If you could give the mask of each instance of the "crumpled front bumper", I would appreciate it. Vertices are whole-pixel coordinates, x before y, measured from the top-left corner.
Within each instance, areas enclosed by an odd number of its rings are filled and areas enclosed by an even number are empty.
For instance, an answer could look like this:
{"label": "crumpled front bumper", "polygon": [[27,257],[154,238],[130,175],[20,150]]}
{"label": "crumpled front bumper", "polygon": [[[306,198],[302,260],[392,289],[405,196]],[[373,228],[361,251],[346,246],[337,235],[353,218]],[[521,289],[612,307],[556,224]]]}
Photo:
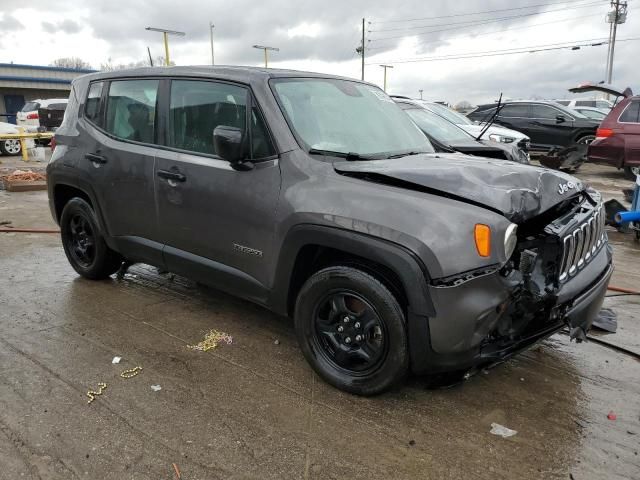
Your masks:
{"label": "crumpled front bumper", "polygon": [[467,370],[499,362],[549,336],[568,325],[575,338],[582,339],[591,326],[602,305],[613,269],[611,248],[607,244],[579,274],[564,284],[557,293],[557,300],[549,313],[542,312],[529,324],[524,333],[510,339],[502,338],[494,342],[487,341],[489,334],[495,329],[509,302],[513,301],[509,287],[504,278],[497,272],[477,277],[455,286],[438,287],[431,285],[429,289],[436,315],[423,320],[428,322],[429,337],[419,363],[414,362],[412,369],[417,373],[436,373],[458,370]]}

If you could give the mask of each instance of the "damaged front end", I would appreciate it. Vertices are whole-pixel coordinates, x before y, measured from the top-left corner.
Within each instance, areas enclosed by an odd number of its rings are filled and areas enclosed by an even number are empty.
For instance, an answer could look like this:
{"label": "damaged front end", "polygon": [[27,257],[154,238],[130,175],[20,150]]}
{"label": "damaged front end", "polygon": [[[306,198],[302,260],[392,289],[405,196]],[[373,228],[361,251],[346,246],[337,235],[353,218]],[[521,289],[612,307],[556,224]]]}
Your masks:
{"label": "damaged front end", "polygon": [[604,228],[604,210],[598,193],[590,191],[581,193],[549,210],[518,225],[518,241],[515,251],[506,264],[432,282],[430,289],[437,315],[429,320],[429,328],[435,365],[464,365],[468,368],[480,367],[497,363],[547,337],[566,326],[573,340],[582,341],[601,307],[612,270],[611,253]]}

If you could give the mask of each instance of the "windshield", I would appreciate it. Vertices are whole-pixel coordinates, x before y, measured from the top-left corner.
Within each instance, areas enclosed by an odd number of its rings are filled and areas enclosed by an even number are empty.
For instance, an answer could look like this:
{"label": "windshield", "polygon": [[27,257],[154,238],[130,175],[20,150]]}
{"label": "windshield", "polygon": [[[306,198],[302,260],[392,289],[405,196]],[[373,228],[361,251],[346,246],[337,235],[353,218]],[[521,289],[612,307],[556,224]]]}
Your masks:
{"label": "windshield", "polygon": [[426,103],[421,102],[426,108],[439,115],[443,117],[449,121],[458,125],[474,125],[474,123],[467,117],[459,113],[452,110],[445,106],[435,103]]}
{"label": "windshield", "polygon": [[428,110],[417,108],[404,110],[418,126],[423,131],[432,137],[437,141],[445,145],[451,145],[462,142],[467,142],[473,139],[473,137],[456,125]]}
{"label": "windshield", "polygon": [[426,137],[411,121],[389,96],[377,87],[345,80],[320,78],[272,79],[274,91],[290,126],[307,148],[332,152],[372,156],[380,155],[384,156],[412,152],[434,152],[433,148]]}

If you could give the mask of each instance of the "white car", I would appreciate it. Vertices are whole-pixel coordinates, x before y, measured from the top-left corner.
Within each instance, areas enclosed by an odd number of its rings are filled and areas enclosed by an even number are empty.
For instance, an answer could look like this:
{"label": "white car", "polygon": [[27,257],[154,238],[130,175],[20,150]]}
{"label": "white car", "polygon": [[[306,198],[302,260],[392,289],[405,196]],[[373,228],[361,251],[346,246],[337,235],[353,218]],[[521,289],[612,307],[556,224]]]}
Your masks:
{"label": "white car", "polygon": [[609,111],[608,109],[603,109],[591,107],[575,107],[572,109],[589,118],[596,120],[601,121],[608,115]]}
{"label": "white car", "polygon": [[[473,121],[464,115],[452,110],[441,104],[417,100],[411,100],[418,103],[434,113],[438,114],[453,123],[457,125],[468,133],[476,137],[483,131],[485,125]],[[482,137],[500,143],[515,143],[520,148],[526,152],[529,148],[530,138],[527,136],[517,131],[496,125],[491,125]]]}
{"label": "white car", "polygon": [[571,109],[576,109],[584,107],[596,108],[608,113],[614,105],[613,103],[608,100],[603,99],[585,98],[576,98],[574,99],[559,99],[554,101]]}
{"label": "white car", "polygon": [[36,131],[40,125],[38,109],[42,108],[46,108],[54,104],[62,104],[66,105],[68,102],[68,98],[55,98],[53,99],[40,99],[28,101],[18,113],[17,111],[17,125],[24,127],[26,131],[32,132]]}
{"label": "white car", "polygon": [[[19,139],[8,139],[4,140],[0,140],[0,153],[7,155],[17,155],[21,153],[21,145]],[[0,122],[0,134],[16,134],[20,133],[17,126],[10,123]],[[33,139],[27,139],[27,148],[33,148],[35,145]]]}

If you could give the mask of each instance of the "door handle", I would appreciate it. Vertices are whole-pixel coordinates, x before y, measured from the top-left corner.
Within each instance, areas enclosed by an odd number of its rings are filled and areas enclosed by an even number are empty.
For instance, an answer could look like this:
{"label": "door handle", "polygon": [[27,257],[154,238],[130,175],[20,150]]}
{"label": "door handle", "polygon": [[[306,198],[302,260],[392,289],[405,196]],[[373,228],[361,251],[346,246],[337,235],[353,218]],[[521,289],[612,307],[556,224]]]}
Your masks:
{"label": "door handle", "polygon": [[175,171],[159,170],[157,172],[157,176],[171,181],[178,182],[185,182],[187,177],[183,174]]}
{"label": "door handle", "polygon": [[107,163],[107,159],[103,156],[97,154],[91,153],[86,153],[84,158],[94,163],[102,164],[106,164]]}

